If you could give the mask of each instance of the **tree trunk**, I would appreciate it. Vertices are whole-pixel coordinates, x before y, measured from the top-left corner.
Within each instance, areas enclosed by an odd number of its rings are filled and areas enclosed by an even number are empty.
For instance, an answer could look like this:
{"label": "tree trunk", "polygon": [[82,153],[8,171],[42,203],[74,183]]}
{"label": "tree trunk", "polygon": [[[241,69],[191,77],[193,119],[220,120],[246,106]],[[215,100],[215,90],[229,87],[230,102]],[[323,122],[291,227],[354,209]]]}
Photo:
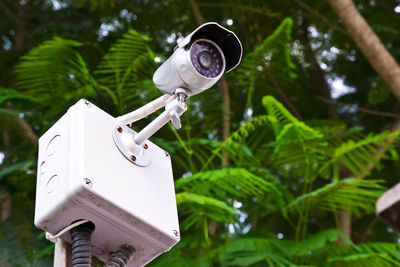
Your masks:
{"label": "tree trunk", "polygon": [[27,24],[27,20],[26,16],[31,7],[30,8],[30,3],[22,4],[22,1],[17,1],[17,8],[18,12],[16,20],[16,26],[15,45],[15,49],[16,51],[20,51],[24,48],[26,40],[27,34],[26,28]]}
{"label": "tree trunk", "polygon": [[[13,200],[11,195],[6,191],[2,191],[1,194],[1,221],[3,221],[7,219],[12,215],[13,205]],[[6,161],[9,155],[9,149],[11,146],[11,132],[7,130],[3,130],[4,150],[4,160],[3,164],[4,166],[7,162]]]}
{"label": "tree trunk", "polygon": [[[314,83],[319,91],[318,94],[327,99],[332,100],[332,98],[329,85],[326,80],[325,73],[324,73],[315,57],[314,52],[311,47],[308,28],[309,26],[308,18],[304,18],[302,24],[303,32],[303,36],[305,43],[306,57],[307,55],[308,60],[311,64],[311,73],[312,79]],[[335,120],[339,119],[339,118],[336,106],[328,105],[328,118]]]}
{"label": "tree trunk", "polygon": [[[230,113],[230,102],[229,87],[227,82],[225,76],[221,76],[221,91],[223,108],[222,115],[222,140],[225,141],[230,135],[231,118]],[[197,0],[189,0],[193,13],[196,19],[196,22],[200,25],[204,23],[205,21],[196,1]],[[223,152],[223,157],[224,159],[221,164],[222,168],[226,167],[229,163],[229,158],[227,154]]]}
{"label": "tree trunk", "polygon": [[265,72],[274,88],[279,94],[280,95],[283,102],[293,114],[297,119],[302,121],[303,119],[299,111],[298,110],[287,95],[286,93],[275,78],[273,74],[268,70],[270,69],[266,69]]}
{"label": "tree trunk", "polygon": [[[221,91],[223,108],[222,115],[222,138],[224,142],[230,135],[230,130],[231,120],[230,113],[230,103],[229,88],[225,76],[221,76]],[[196,0],[189,0],[193,13],[195,16],[196,20],[199,25],[203,24],[205,21],[199,8],[198,7]],[[215,235],[217,229],[218,223],[216,220],[210,220],[208,227],[208,233],[211,235]],[[224,152],[222,155],[224,159],[221,164],[221,167],[224,168],[229,164],[229,156]]]}
{"label": "tree trunk", "polygon": [[[12,142],[13,134],[10,130],[16,131],[19,133],[31,143],[37,147],[38,139],[32,129],[26,121],[21,118],[17,116],[8,116],[7,121],[13,126],[9,129],[3,130],[4,148],[5,159],[6,161],[9,155],[8,149],[12,146]],[[20,52],[22,51],[25,45],[27,34],[26,28],[27,24],[27,13],[31,7],[29,2],[24,5],[22,1],[17,1],[17,16],[15,16],[16,31],[15,36],[14,43],[14,47],[15,51]],[[1,221],[5,220],[12,216],[13,210],[13,196],[8,192],[4,191],[2,193],[1,213]],[[14,15],[11,10],[5,4],[1,4],[0,7],[8,17],[13,17]],[[12,88],[15,82],[15,78],[11,80],[11,86]],[[6,103],[7,109],[12,107],[11,103]]]}
{"label": "tree trunk", "polygon": [[[227,140],[227,139],[230,135],[231,118],[230,113],[230,102],[229,89],[228,84],[224,76],[222,76],[221,83],[222,105],[223,103],[222,122],[223,131],[222,135],[223,141]],[[222,168],[225,168],[229,163],[229,157],[225,152],[222,154],[224,159],[221,164]]]}
{"label": "tree trunk", "polygon": [[[310,61],[311,65],[311,73],[313,81],[319,90],[318,94],[324,97],[325,99],[332,100],[329,85],[326,80],[325,75],[314,55],[314,53],[311,48],[309,35],[308,34],[308,28],[309,24],[306,18],[304,18],[303,25],[303,32],[308,60]],[[341,230],[347,237],[351,239],[352,233],[352,221],[351,214],[344,210],[339,210],[339,226]],[[328,117],[333,120],[338,120],[339,116],[336,107],[332,105],[328,105]],[[340,239],[341,244],[345,245],[348,243],[344,240]],[[341,175],[341,178],[345,178],[345,176]]]}
{"label": "tree trunk", "polygon": [[3,192],[2,195],[1,214],[1,221],[3,221],[7,219],[12,215],[13,207],[13,199],[11,195],[7,192]]}
{"label": "tree trunk", "polygon": [[[383,44],[367,23],[358,10],[352,0],[327,0],[344,25],[350,36],[355,42],[366,58],[378,74],[381,76],[397,99],[400,101],[400,68],[395,59],[392,57]],[[347,237],[351,238],[351,215],[343,210],[339,217],[341,229]],[[399,129],[400,125],[399,121],[396,121],[391,130],[395,130]],[[385,153],[387,149],[384,147],[379,147],[380,152]],[[370,163],[367,167],[371,170],[374,166]],[[389,143],[394,141],[388,140]]]}
{"label": "tree trunk", "polygon": [[358,10],[352,0],[327,0],[344,25],[350,36],[355,42],[366,58],[375,70],[384,80],[398,100],[400,101],[400,68],[395,59],[390,54],[383,44],[367,23]]}

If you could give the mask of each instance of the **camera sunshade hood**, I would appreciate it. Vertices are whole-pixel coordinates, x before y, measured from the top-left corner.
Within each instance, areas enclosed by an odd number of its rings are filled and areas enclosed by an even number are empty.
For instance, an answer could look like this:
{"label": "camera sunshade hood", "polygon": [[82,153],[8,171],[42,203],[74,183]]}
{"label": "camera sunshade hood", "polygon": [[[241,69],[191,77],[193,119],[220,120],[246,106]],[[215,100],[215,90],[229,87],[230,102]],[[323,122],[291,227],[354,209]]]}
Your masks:
{"label": "camera sunshade hood", "polygon": [[202,38],[211,40],[218,45],[221,49],[224,55],[226,63],[225,71],[228,72],[232,70],[238,66],[241,60],[243,51],[241,43],[237,36],[232,32],[221,26],[217,23],[213,22],[209,22],[200,26],[190,34],[184,38],[181,42],[178,43],[178,47],[184,47],[192,43],[192,39],[194,41]]}

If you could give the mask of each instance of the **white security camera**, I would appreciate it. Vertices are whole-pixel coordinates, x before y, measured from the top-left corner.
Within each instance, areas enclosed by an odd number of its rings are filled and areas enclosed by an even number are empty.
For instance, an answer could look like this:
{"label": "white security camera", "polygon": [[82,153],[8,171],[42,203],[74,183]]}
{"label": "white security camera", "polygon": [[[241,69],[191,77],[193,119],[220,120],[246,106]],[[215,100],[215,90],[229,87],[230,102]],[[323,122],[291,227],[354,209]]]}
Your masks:
{"label": "white security camera", "polygon": [[178,43],[173,54],[158,68],[153,77],[153,81],[158,89],[166,94],[173,95],[177,88],[182,88],[191,95],[198,94],[214,85],[221,77],[225,71],[228,72],[235,68],[241,61],[243,49],[240,41],[234,33],[214,22],[210,22],[202,25]]}
{"label": "white security camera", "polygon": [[[187,110],[185,99],[209,88],[218,81],[222,74],[235,68],[240,62],[242,55],[242,45],[233,32],[227,30],[216,23],[207,23],[202,25],[179,43],[174,53],[155,73],[153,79],[157,87],[166,94],[129,113],[115,118],[86,100],[81,100],[77,103],[39,139],[39,146],[35,218],[35,225],[47,232],[48,240],[72,243],[72,264],[82,262],[90,263],[91,255],[106,262],[104,266],[111,266],[118,262],[119,266],[135,267],[144,265],[179,242],[180,234],[174,187],[174,182],[170,155],[148,139],[164,125],[170,121],[175,128],[181,128],[180,116]],[[128,125],[141,119],[163,107],[166,110],[139,132],[135,132]]]}

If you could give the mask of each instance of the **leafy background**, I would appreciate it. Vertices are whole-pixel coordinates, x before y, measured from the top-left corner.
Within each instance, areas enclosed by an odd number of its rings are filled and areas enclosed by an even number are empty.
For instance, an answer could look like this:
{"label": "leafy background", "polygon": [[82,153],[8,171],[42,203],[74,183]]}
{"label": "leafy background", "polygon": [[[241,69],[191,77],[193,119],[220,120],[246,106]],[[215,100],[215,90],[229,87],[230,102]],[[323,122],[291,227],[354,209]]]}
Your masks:
{"label": "leafy background", "polygon": [[[33,224],[35,184],[37,161],[37,138],[56,122],[65,111],[80,98],[88,99],[115,117],[139,107],[161,94],[150,81],[157,66],[170,55],[178,39],[192,31],[197,26],[199,13],[207,21],[215,21],[238,33],[245,51],[241,65],[226,76],[231,109],[227,110],[221,101],[226,95],[222,83],[190,99],[188,112],[182,118],[183,129],[176,131],[169,124],[151,139],[172,155],[182,240],[173,249],[149,265],[158,266],[397,266],[400,258],[397,233],[377,219],[374,206],[377,198],[398,180],[398,131],[392,131],[399,119],[399,105],[385,84],[366,61],[325,1],[197,1],[47,0],[0,1],[0,59],[0,193],[1,213],[0,236],[0,266],[52,266],[53,246]],[[399,57],[400,1],[377,0],[365,1],[355,1],[358,8],[395,58]],[[134,129],[141,129],[154,115],[134,125]],[[227,115],[230,135],[225,137],[223,130]],[[352,221],[346,227],[342,218]]]}

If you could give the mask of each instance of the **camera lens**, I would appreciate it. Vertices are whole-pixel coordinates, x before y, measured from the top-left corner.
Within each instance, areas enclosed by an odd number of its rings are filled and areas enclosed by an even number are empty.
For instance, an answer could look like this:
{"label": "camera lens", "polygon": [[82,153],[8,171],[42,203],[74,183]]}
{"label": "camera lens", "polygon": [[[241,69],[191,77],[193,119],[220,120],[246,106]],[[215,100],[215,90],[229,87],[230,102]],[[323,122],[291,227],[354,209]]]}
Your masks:
{"label": "camera lens", "polygon": [[197,59],[201,67],[208,69],[212,68],[215,63],[215,60],[212,55],[209,51],[203,51],[199,53]]}
{"label": "camera lens", "polygon": [[191,61],[196,70],[202,75],[208,78],[213,78],[218,76],[223,70],[223,58],[222,54],[218,48],[213,44],[205,40],[199,40],[192,44],[190,49],[190,53]]}

